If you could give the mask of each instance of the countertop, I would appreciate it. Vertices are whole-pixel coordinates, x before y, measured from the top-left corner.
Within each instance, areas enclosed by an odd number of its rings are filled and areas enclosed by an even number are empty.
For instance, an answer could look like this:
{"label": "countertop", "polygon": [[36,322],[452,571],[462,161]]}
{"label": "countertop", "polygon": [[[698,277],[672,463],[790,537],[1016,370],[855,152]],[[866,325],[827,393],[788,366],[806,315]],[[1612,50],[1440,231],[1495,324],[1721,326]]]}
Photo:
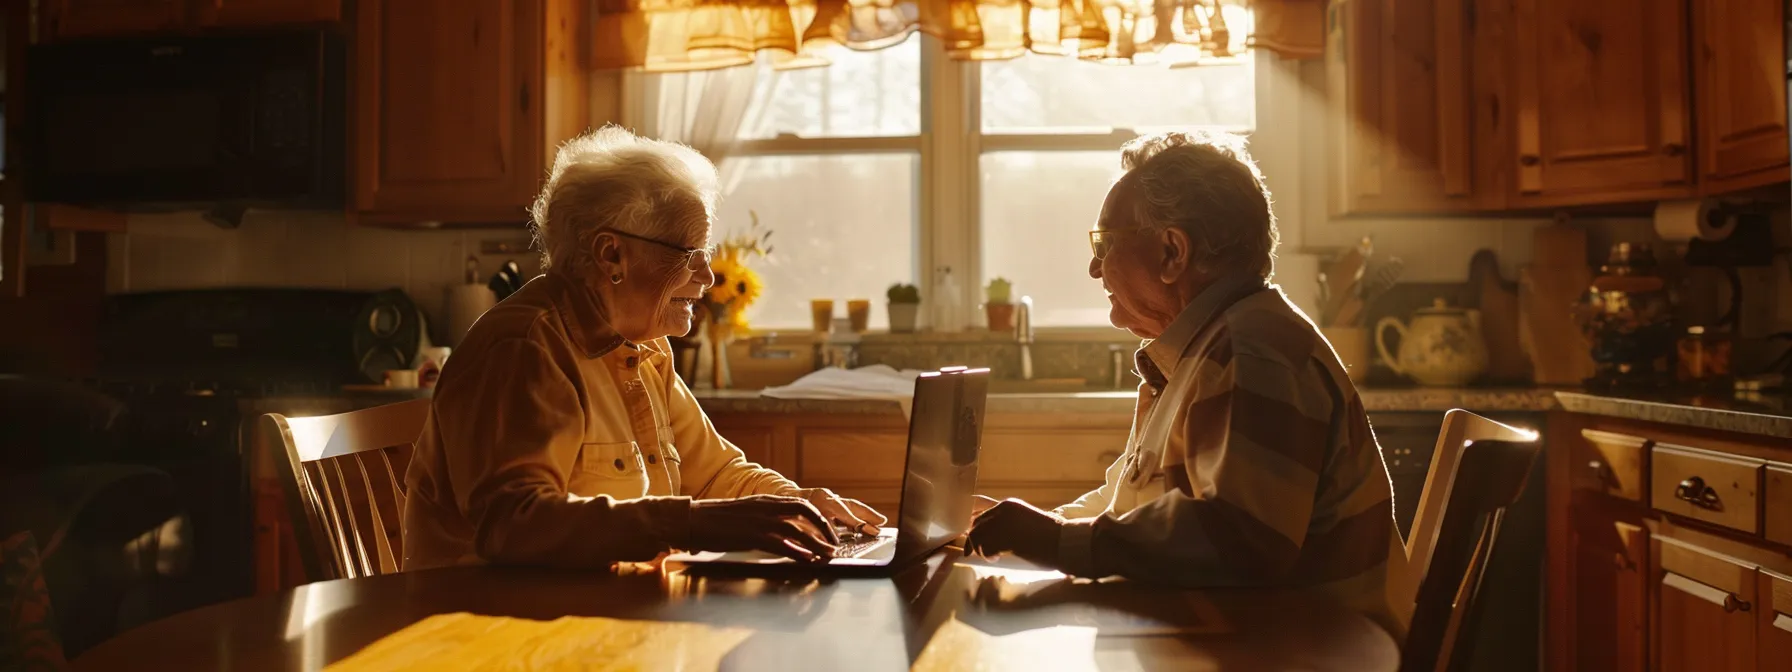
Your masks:
{"label": "countertop", "polygon": [[[1785,393],[1717,395],[1609,393],[1539,388],[1366,388],[1359,391],[1368,412],[1439,412],[1459,408],[1481,413],[1543,412],[1556,410],[1782,438],[1792,439],[1792,396]],[[695,390],[699,402],[710,413],[792,413],[895,414],[902,412],[896,400],[784,399],[761,397],[757,390]],[[1132,390],[1042,394],[991,394],[986,409],[994,413],[1069,413],[1130,414],[1137,397]]]}

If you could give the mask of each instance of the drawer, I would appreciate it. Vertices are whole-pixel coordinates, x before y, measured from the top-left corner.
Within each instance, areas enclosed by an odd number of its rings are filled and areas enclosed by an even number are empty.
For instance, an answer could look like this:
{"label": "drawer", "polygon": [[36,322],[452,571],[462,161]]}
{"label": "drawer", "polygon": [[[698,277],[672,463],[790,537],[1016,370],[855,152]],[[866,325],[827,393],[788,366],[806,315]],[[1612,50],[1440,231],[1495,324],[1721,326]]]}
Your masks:
{"label": "drawer", "polygon": [[1753,534],[1759,531],[1759,503],[1761,475],[1766,464],[1764,460],[1740,457],[1657,442],[1651,449],[1651,473],[1650,503],[1656,510]]}
{"label": "drawer", "polygon": [[1783,544],[1792,545],[1792,464],[1770,463],[1765,467],[1763,534],[1770,540]]}
{"label": "drawer", "polygon": [[1048,431],[991,428],[985,431],[978,467],[979,483],[1018,482],[1037,483],[1046,482],[1101,483],[1107,468],[1119,458],[1126,446],[1128,432],[1124,427],[1118,430],[1092,429],[1069,429]]}
{"label": "drawer", "polygon": [[1641,503],[1646,502],[1647,487],[1644,479],[1648,440],[1640,437],[1583,428],[1581,441],[1573,443],[1571,481],[1573,489],[1600,493]]}
{"label": "drawer", "polygon": [[853,428],[802,428],[797,434],[798,472],[794,480],[806,487],[830,487],[838,483],[879,483],[899,485],[902,479],[908,438],[906,433],[891,431],[871,431]]}

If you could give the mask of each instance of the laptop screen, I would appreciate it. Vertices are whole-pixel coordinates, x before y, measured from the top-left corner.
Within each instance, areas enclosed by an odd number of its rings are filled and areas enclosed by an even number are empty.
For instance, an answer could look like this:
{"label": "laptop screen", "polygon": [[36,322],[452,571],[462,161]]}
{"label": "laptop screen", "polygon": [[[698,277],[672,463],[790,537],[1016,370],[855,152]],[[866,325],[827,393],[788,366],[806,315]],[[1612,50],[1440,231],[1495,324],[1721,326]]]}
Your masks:
{"label": "laptop screen", "polygon": [[986,369],[967,370],[960,368],[922,374],[917,380],[912,408],[906,471],[898,520],[898,552],[906,556],[928,554],[968,531],[972,498],[975,489],[988,383]]}

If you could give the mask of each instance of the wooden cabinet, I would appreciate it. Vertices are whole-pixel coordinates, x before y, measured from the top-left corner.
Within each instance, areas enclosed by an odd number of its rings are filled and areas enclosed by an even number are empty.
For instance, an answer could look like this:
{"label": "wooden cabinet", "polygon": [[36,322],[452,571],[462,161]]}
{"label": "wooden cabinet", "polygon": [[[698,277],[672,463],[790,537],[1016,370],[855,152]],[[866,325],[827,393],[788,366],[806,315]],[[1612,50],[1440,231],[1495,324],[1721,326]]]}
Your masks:
{"label": "wooden cabinet", "polygon": [[1345,0],[1333,3],[1327,70],[1333,145],[1332,210],[1339,214],[1434,213],[1474,209],[1486,205],[1476,198],[1492,191],[1475,187],[1470,42],[1467,0]]}
{"label": "wooden cabinet", "polygon": [[1649,200],[1689,195],[1692,189],[1687,62],[1687,8],[1684,0],[1584,0],[1577,2],[1516,0],[1513,25],[1514,65],[1512,84],[1514,112],[1516,205],[1538,207]]}
{"label": "wooden cabinet", "polygon": [[342,11],[342,0],[196,0],[197,25],[208,27],[240,27],[245,28],[310,23],[326,23],[340,21]]}
{"label": "wooden cabinet", "polygon": [[341,19],[342,0],[47,0],[45,17],[48,23],[46,35],[55,39],[99,37],[177,32],[202,28],[254,28],[298,24],[335,22]]}
{"label": "wooden cabinet", "polygon": [[52,0],[46,3],[44,17],[47,21],[46,35],[56,39],[123,35],[137,33],[150,33],[179,30],[186,25],[187,0]]}
{"label": "wooden cabinet", "polygon": [[[717,431],[753,456],[755,450],[769,457],[757,462],[782,473],[806,487],[824,487],[863,501],[892,517],[899,506],[908,427],[901,414],[769,413],[709,413]],[[1045,509],[1060,506],[1100,486],[1105,471],[1123,452],[1132,420],[1129,414],[1073,413],[1047,415],[993,412],[986,415],[977,491],[995,498],[1019,497]]]}
{"label": "wooden cabinet", "polygon": [[1574,650],[1572,669],[1590,672],[1608,670],[1615,672],[1642,670],[1647,659],[1646,638],[1648,591],[1648,533],[1639,524],[1596,515],[1577,520],[1572,537],[1571,587],[1574,593],[1572,618]]}
{"label": "wooden cabinet", "polygon": [[1757,615],[1757,662],[1792,661],[1792,577],[1765,570],[1757,570],[1756,588],[1758,607],[1754,610]]}
{"label": "wooden cabinet", "polygon": [[522,223],[557,144],[586,129],[587,79],[577,68],[579,33],[585,4],[576,0],[367,0],[358,4],[355,108],[356,209],[363,220],[397,222]]}
{"label": "wooden cabinet", "polygon": [[1756,594],[1754,568],[1700,547],[1673,540],[1657,537],[1653,542],[1656,561],[1657,669],[1664,672],[1748,672],[1755,669],[1757,619],[1750,612]]}
{"label": "wooden cabinet", "polygon": [[1784,6],[1783,0],[1701,0],[1691,3],[1693,68],[1698,113],[1697,118],[1701,190],[1710,194],[1786,181],[1789,154],[1788,135]]}

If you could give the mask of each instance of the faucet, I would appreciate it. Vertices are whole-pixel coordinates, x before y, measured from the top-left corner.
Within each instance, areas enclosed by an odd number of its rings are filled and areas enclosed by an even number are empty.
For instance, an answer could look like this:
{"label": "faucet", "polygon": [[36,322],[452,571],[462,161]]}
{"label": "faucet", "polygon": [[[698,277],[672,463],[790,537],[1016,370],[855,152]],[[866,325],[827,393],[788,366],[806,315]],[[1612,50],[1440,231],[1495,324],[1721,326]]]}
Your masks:
{"label": "faucet", "polygon": [[1030,315],[1033,311],[1033,301],[1030,296],[1022,296],[1016,312],[1015,327],[1015,336],[1020,350],[1020,376],[1022,380],[1029,381],[1033,379],[1033,368],[1030,347],[1034,340],[1034,332]]}

